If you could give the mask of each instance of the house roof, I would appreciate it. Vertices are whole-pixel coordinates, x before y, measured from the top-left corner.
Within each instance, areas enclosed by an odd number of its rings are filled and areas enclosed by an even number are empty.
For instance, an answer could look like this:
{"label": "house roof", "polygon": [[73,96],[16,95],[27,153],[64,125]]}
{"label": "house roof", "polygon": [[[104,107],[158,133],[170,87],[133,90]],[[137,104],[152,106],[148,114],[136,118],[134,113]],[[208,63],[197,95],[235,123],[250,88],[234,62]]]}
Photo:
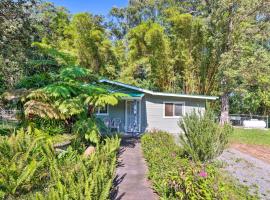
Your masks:
{"label": "house roof", "polygon": [[114,85],[120,86],[126,88],[141,92],[148,94],[150,94],[156,96],[164,96],[177,97],[190,98],[197,99],[214,100],[218,99],[218,97],[216,96],[197,95],[182,94],[172,93],[157,92],[145,89],[130,85],[115,81],[113,81],[105,79],[102,79],[98,82],[104,83],[108,83]]}

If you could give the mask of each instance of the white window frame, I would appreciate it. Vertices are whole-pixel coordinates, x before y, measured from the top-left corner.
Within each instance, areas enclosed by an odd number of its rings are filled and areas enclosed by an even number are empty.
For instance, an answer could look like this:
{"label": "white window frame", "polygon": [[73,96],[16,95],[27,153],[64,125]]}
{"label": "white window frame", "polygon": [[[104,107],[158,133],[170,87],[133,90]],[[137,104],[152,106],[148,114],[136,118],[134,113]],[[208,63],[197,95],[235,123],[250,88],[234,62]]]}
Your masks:
{"label": "white window frame", "polygon": [[[163,101],[163,118],[180,118],[184,116],[185,114],[185,102],[183,101]],[[173,104],[173,116],[165,116],[165,104],[170,104],[168,103]],[[182,104],[182,116],[175,116],[175,104]]]}
{"label": "white window frame", "polygon": [[100,113],[100,109],[102,108],[98,108],[96,114],[96,115],[103,116],[108,116],[109,114],[109,106],[107,103],[106,107],[107,105],[107,113]]}

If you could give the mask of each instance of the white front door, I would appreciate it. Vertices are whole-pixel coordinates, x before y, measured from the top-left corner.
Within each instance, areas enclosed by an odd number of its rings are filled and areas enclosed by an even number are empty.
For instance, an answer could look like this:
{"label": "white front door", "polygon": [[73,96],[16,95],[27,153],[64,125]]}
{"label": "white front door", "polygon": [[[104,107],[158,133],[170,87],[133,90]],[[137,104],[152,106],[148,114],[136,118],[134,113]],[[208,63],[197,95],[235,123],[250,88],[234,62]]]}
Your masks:
{"label": "white front door", "polygon": [[125,122],[126,132],[132,133],[136,133],[140,132],[140,101],[138,100],[127,100],[126,103],[126,118]]}

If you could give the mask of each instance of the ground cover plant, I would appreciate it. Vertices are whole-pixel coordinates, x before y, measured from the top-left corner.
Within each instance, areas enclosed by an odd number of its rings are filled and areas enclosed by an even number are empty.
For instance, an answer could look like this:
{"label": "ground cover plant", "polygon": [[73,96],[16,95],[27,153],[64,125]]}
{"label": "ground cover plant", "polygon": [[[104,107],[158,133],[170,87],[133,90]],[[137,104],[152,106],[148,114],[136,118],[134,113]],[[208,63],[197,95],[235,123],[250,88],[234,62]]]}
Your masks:
{"label": "ground cover plant", "polygon": [[183,150],[180,146],[175,143],[173,136],[168,133],[157,131],[158,132],[146,133],[141,139],[144,155],[149,168],[149,176],[155,190],[162,199],[236,199],[234,200],[243,199],[257,199],[256,197],[248,194],[248,189],[237,184],[232,180],[224,175],[214,164],[195,162],[184,157]]}
{"label": "ground cover plant", "polygon": [[270,147],[270,132],[269,130],[251,129],[235,128],[233,132],[234,133],[230,135],[229,140],[230,143],[239,143],[257,145],[261,145],[265,146]]}

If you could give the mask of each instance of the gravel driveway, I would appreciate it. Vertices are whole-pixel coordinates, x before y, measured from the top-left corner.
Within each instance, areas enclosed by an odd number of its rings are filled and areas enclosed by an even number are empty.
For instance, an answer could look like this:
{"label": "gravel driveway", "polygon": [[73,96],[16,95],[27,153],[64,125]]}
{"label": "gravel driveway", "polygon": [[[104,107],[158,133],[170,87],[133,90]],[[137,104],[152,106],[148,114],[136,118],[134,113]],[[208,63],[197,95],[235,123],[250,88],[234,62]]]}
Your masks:
{"label": "gravel driveway", "polygon": [[241,152],[232,148],[228,148],[230,149],[225,150],[222,155],[217,159],[225,163],[224,168],[225,172],[226,171],[237,179],[243,184],[249,187],[251,193],[257,193],[261,199],[270,200],[270,164],[267,163],[249,155]]}

